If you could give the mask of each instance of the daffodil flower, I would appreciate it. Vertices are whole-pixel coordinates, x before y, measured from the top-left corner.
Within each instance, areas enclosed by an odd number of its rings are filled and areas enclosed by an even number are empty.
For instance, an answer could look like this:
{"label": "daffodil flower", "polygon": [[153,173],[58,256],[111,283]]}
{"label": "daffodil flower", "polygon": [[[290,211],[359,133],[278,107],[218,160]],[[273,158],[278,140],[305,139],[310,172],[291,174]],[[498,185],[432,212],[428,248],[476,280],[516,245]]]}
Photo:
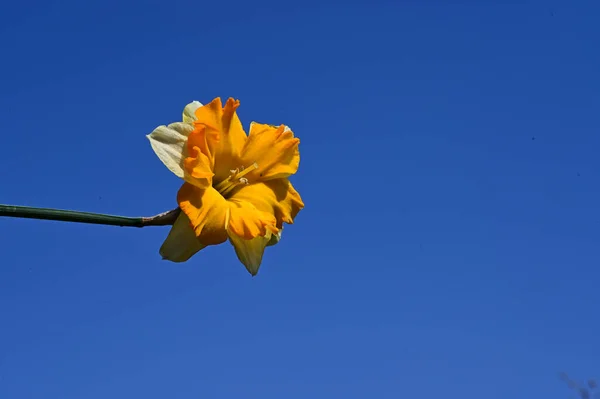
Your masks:
{"label": "daffodil flower", "polygon": [[233,245],[238,258],[252,275],[256,275],[261,264],[265,247],[276,243],[280,240],[284,222],[290,225],[304,205],[300,196],[287,178],[296,173],[299,165],[299,140],[287,126],[274,126],[252,122],[247,136],[236,113],[240,101],[229,98],[223,107],[219,97],[205,105],[195,101],[184,107],[183,121],[160,126],[147,136],[155,153],[168,169],[185,181],[176,196],[181,212],[159,251],[163,258],[175,262],[184,262],[206,246],[221,244],[228,240]]}

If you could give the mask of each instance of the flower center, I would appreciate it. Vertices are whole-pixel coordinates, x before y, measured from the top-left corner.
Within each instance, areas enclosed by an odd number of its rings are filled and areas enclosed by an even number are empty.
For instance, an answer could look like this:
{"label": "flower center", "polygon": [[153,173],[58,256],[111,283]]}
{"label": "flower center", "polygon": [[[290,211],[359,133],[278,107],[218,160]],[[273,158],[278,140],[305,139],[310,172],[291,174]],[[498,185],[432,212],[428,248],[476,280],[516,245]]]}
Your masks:
{"label": "flower center", "polygon": [[245,168],[243,166],[230,171],[231,173],[228,178],[224,180],[218,184],[214,187],[222,196],[225,196],[231,192],[236,186],[249,184],[248,178],[243,177],[248,173],[258,168],[258,165],[255,161],[253,164]]}

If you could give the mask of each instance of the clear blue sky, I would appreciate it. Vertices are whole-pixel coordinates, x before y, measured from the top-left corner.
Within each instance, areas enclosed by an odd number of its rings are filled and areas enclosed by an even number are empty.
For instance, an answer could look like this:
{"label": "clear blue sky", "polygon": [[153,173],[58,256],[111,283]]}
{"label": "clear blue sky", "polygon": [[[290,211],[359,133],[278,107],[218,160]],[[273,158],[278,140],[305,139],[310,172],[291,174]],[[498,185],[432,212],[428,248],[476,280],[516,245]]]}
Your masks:
{"label": "clear blue sky", "polygon": [[239,114],[246,129],[251,121],[289,125],[301,139],[301,168],[293,180],[306,205],[279,245],[268,249],[258,277],[251,278],[228,245],[207,249],[183,265],[163,262],[157,252],[169,228],[135,229],[0,218],[0,399],[324,398],[567,398],[571,393],[556,375],[564,370],[576,378],[600,377],[600,322],[598,318],[600,271],[600,5],[590,1],[475,2],[409,1],[298,2],[80,1],[6,3],[0,12],[0,125],[2,141],[0,203],[65,208],[134,216],[154,214],[174,207],[180,181],[157,160],[145,136],[158,125],[178,120],[185,103],[232,96],[241,100]]}

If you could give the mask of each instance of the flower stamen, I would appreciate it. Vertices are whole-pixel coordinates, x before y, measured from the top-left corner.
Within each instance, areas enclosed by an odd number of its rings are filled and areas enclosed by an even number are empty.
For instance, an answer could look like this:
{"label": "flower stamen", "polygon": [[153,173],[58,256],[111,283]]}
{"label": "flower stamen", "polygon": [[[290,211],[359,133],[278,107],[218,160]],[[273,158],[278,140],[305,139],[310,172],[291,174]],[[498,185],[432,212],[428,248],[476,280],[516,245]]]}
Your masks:
{"label": "flower stamen", "polygon": [[215,186],[215,188],[220,194],[224,196],[233,190],[237,186],[241,184],[245,185],[249,184],[249,180],[243,176],[258,168],[258,165],[255,161],[253,164],[247,167],[243,167],[230,170],[231,173],[229,177]]}

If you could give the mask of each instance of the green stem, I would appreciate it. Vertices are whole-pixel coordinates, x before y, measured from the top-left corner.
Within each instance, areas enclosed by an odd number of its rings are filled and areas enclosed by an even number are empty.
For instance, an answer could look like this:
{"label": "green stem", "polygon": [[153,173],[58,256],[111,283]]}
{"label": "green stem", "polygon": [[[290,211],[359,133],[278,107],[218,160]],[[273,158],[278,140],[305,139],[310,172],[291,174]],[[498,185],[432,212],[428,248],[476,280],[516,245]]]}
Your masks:
{"label": "green stem", "polygon": [[67,210],[44,208],[31,207],[7,205],[0,204],[0,216],[9,217],[39,219],[69,222],[131,227],[159,226],[172,225],[176,219],[180,212],[179,208],[149,217],[128,217],[86,212]]}

